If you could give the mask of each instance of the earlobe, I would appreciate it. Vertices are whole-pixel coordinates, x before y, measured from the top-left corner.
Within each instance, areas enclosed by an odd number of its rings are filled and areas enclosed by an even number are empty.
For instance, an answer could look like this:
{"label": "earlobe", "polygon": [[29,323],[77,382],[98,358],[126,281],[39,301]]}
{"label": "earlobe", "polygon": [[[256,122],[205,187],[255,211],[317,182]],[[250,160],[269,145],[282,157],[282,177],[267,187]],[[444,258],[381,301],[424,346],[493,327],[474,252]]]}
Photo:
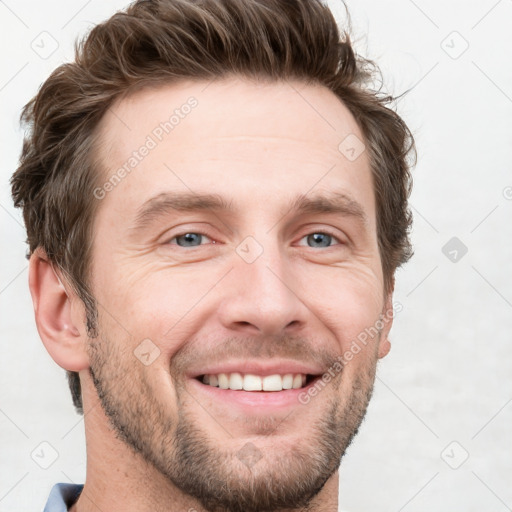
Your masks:
{"label": "earlobe", "polygon": [[34,308],[36,325],[40,336],[48,352],[58,365],[67,370],[74,371],[79,371],[88,367],[88,359],[85,347],[85,341],[77,325],[72,313],[72,299],[79,300],[67,290],[43,251],[38,247],[31,256],[29,266],[29,286]]}
{"label": "earlobe", "polygon": [[385,357],[389,352],[391,348],[390,340],[386,337],[385,339],[381,339],[379,346],[378,357],[379,359]]}

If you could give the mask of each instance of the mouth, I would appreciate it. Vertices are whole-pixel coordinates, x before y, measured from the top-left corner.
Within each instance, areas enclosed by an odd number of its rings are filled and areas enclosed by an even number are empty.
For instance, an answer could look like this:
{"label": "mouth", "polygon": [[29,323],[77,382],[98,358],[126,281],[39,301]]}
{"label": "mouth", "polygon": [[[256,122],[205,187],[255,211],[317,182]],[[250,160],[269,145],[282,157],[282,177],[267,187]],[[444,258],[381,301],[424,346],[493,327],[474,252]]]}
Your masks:
{"label": "mouth", "polygon": [[303,407],[300,397],[303,393],[307,393],[310,387],[315,386],[316,382],[322,378],[322,374],[294,373],[273,373],[266,375],[260,375],[256,373],[228,372],[202,374],[191,379],[192,388],[198,392],[197,399],[200,400],[199,396],[203,396],[209,401],[204,403],[211,403],[225,414],[230,414],[235,408],[247,416],[262,416],[280,414],[287,415],[292,408]]}
{"label": "mouth", "polygon": [[242,391],[254,393],[256,392],[271,393],[282,392],[288,390],[295,390],[307,387],[320,377],[320,375],[307,374],[301,373],[287,373],[281,374],[277,373],[269,375],[260,375],[249,373],[232,372],[230,373],[206,374],[197,376],[196,380],[205,385],[223,390]]}
{"label": "mouth", "polygon": [[229,415],[234,408],[245,415],[288,414],[291,408],[302,407],[300,399],[302,394],[321,380],[325,371],[323,366],[313,362],[302,362],[277,358],[273,360],[247,360],[239,359],[210,364],[200,369],[191,369],[189,376],[190,390],[197,393],[196,398],[199,401],[204,398],[203,404],[211,404],[222,414]]}

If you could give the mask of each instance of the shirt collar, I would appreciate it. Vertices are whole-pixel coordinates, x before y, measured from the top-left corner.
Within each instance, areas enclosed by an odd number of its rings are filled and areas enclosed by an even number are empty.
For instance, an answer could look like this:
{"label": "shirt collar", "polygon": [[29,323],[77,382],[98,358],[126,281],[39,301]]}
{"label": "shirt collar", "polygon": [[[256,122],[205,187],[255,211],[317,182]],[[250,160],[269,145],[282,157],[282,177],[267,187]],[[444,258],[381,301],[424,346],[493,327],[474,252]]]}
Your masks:
{"label": "shirt collar", "polygon": [[76,502],[83,488],[84,484],[56,483],[52,488],[47,502],[43,512],[67,512],[70,507]]}

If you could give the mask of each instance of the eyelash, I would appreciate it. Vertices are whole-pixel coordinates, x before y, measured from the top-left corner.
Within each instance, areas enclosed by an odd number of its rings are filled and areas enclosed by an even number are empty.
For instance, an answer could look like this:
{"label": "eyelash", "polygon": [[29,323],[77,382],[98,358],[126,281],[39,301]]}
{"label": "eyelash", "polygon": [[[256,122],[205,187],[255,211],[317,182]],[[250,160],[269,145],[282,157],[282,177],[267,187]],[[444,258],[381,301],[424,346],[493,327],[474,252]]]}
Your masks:
{"label": "eyelash", "polygon": [[[206,234],[201,232],[189,231],[183,232],[175,235],[170,239],[168,240],[167,244],[171,245],[175,245],[184,249],[193,249],[198,248],[204,245],[187,247],[178,246],[178,243],[170,243],[174,240],[188,234],[194,234],[209,238],[213,244],[217,243],[212,238]],[[302,240],[310,235],[315,234],[322,234],[327,235],[339,242],[339,245],[346,245],[340,238],[330,231],[325,229],[323,230],[313,231],[302,236],[300,240]],[[322,249],[327,249],[335,246],[331,245]]]}

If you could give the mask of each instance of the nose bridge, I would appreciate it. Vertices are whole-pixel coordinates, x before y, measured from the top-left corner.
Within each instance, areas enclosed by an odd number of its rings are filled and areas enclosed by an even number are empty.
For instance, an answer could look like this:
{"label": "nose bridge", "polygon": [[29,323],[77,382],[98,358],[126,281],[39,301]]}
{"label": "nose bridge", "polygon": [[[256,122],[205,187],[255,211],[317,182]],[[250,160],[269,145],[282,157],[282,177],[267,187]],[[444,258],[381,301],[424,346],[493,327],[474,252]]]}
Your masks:
{"label": "nose bridge", "polygon": [[275,231],[254,236],[247,236],[236,248],[233,257],[233,270],[230,274],[229,289],[226,294],[219,312],[223,323],[227,328],[239,330],[244,329],[256,330],[264,334],[270,335],[277,334],[286,328],[297,327],[304,322],[305,307],[296,293],[290,280],[292,276],[290,266],[286,259],[286,255],[281,247]]}
{"label": "nose bridge", "polygon": [[[241,258],[243,262],[237,262],[237,266],[241,267],[241,272],[246,275],[250,285],[260,298],[260,300],[273,299],[276,301],[286,299],[291,292],[288,286],[283,251],[276,241],[271,236],[267,236],[262,243],[258,242],[254,237],[247,238],[239,247],[237,253]],[[248,250],[243,257],[239,253]],[[244,257],[250,255],[247,259]]]}

